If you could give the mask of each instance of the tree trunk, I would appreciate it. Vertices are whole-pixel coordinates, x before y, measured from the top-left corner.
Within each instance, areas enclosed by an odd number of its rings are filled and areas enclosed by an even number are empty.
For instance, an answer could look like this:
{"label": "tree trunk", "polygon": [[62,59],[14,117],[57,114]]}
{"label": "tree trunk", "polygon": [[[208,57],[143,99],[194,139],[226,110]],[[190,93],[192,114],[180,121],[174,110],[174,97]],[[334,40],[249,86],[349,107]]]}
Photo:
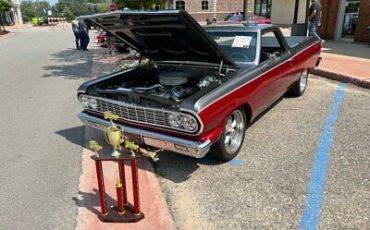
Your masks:
{"label": "tree trunk", "polygon": [[1,25],[3,27],[3,31],[5,31],[5,27],[3,19],[3,12],[0,12],[0,17],[1,23],[0,30],[1,32]]}

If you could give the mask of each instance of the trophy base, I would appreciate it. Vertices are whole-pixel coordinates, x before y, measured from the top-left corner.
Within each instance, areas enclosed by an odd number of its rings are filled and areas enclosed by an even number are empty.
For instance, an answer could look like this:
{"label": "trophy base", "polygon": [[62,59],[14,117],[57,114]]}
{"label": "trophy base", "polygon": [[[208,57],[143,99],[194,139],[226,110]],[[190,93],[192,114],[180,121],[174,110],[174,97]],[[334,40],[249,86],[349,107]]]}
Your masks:
{"label": "trophy base", "polygon": [[116,150],[112,152],[111,155],[112,157],[116,158],[120,157],[121,153],[118,151]]}
{"label": "trophy base", "polygon": [[124,205],[124,211],[123,213],[119,213],[117,207],[115,206],[111,207],[106,214],[99,214],[99,218],[102,222],[119,223],[124,223],[137,222],[143,219],[144,215],[141,211],[138,215],[134,213],[134,209],[132,205],[128,203]]}

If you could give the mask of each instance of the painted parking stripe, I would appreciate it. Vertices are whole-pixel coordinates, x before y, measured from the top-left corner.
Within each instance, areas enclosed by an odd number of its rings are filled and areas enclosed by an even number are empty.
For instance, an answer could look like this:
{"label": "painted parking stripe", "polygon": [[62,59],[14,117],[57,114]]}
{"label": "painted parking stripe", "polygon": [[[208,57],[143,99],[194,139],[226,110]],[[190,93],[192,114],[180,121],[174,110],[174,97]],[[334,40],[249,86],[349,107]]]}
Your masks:
{"label": "painted parking stripe", "polygon": [[230,161],[229,160],[229,164],[233,166],[237,166],[242,164],[242,161],[238,159],[234,159]]}
{"label": "painted parking stripe", "polygon": [[337,91],[333,101],[331,107],[330,111],[325,121],[325,123],[320,135],[318,146],[316,150],[312,167],[311,172],[311,176],[308,185],[307,192],[306,201],[302,215],[300,226],[300,230],[306,230],[317,229],[320,217],[320,212],[324,197],[323,192],[324,194],[325,188],[327,171],[330,154],[330,150],[332,145],[333,140],[333,136],[338,115],[344,97],[346,84],[341,82]]}

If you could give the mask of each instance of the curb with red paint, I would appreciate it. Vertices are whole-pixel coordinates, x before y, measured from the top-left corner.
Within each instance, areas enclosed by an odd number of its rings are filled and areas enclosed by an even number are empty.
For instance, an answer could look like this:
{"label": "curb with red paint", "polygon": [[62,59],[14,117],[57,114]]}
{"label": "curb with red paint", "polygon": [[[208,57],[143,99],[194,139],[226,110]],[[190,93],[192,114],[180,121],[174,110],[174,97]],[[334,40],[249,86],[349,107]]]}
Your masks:
{"label": "curb with red paint", "polygon": [[[98,217],[100,210],[99,195],[98,195],[96,174],[94,161],[90,158],[94,153],[84,148],[82,155],[82,175],[80,176],[79,197],[75,199],[78,206],[78,212],[76,220],[76,230],[112,229],[116,229],[155,230],[167,230],[174,229],[173,220],[156,176],[153,172],[153,168],[146,158],[139,159],[139,187],[140,191],[141,211],[146,215],[144,219],[136,223],[102,223]],[[116,205],[115,181],[118,176],[118,164],[113,162],[104,162],[103,167],[108,207]],[[130,176],[128,174],[127,190],[132,191]],[[132,202],[132,193],[128,192],[129,202]],[[126,171],[130,173],[130,166],[126,164]]]}

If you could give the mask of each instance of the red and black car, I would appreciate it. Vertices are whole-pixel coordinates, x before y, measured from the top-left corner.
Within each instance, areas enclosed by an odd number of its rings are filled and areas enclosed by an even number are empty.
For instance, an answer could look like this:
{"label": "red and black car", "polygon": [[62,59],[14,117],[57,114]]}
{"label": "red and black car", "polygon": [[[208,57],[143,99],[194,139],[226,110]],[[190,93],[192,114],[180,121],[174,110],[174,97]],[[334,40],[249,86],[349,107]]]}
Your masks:
{"label": "red and black car", "polygon": [[241,149],[244,138],[246,127],[260,114],[273,103],[287,93],[296,96],[302,95],[306,88],[310,69],[319,64],[321,44],[316,38],[296,37],[285,38],[278,27],[271,25],[226,25],[201,27],[186,11],[132,12],[124,11],[91,16],[86,19],[116,36],[134,49],[140,51],[141,55],[150,60],[134,68],[110,74],[87,82],[81,85],[78,91],[78,97],[83,107],[83,112],[78,115],[85,125],[101,130],[105,129],[110,123],[102,117],[105,111],[110,111],[119,116],[118,126],[125,131],[126,138],[133,139],[141,144],[199,158],[204,157],[207,153],[222,160],[229,160],[235,157]]}

